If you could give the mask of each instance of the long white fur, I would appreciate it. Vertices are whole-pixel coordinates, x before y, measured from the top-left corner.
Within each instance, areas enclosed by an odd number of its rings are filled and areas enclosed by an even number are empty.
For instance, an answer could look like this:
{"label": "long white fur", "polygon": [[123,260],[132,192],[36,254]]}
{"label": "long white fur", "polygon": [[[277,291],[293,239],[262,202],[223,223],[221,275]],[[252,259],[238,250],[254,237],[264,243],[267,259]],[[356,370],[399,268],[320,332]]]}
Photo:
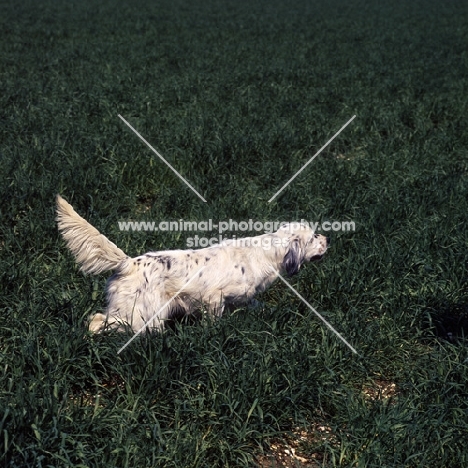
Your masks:
{"label": "long white fur", "polygon": [[73,207],[68,203],[58,194],[56,198],[57,206],[57,220],[59,229],[69,248],[75,257],[77,262],[81,265],[81,270],[86,273],[94,274],[98,274],[108,270],[115,270],[127,258],[126,254],[74,211]]}
{"label": "long white fur", "polygon": [[[162,329],[166,320],[178,315],[190,314],[204,306],[212,314],[220,316],[226,305],[247,303],[257,293],[265,290],[277,277],[277,273],[295,274],[303,263],[322,256],[327,250],[327,237],[315,234],[308,226],[295,223],[281,227],[277,232],[245,239],[242,246],[231,240],[205,249],[150,252],[132,259],[75,212],[73,207],[57,194],[57,217],[58,227],[69,248],[85,273],[98,274],[112,269],[116,272],[107,282],[107,308],[104,314],[96,313],[90,322],[89,330],[96,333],[107,327],[119,329],[129,327],[136,332],[146,326],[151,329]],[[170,300],[170,305],[162,308]]]}

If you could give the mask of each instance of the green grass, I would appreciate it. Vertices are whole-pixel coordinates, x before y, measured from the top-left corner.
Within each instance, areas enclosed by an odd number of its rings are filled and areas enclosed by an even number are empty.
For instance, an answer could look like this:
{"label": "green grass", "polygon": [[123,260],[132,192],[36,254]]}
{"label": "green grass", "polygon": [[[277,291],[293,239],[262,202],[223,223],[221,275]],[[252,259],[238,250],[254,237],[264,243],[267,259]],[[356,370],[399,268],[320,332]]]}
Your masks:
{"label": "green grass", "polygon": [[[468,14],[463,1],[368,2],[246,1],[75,2],[40,0],[0,4],[0,194],[0,305],[0,459],[3,466],[144,467],[255,467],[257,456],[300,426],[310,433],[318,424],[330,428],[330,438],[309,436],[301,446],[303,457],[315,457],[316,466],[391,467],[459,467],[468,465],[467,347],[464,335],[468,329]],[[183,323],[160,335],[140,337],[117,356],[128,336],[88,336],[86,318],[103,307],[105,277],[83,277],[59,237],[54,220],[54,194],[61,193],[84,216],[131,256],[150,250],[186,247],[181,233],[120,233],[117,220],[293,219],[356,221],[356,233],[332,233],[332,245],[323,262],[305,267],[290,281],[360,353],[355,357],[283,284],[277,283],[260,297],[260,309],[240,309],[215,322]],[[208,200],[204,204],[117,118],[120,113]],[[355,113],[357,118],[272,204],[267,201]],[[377,393],[378,386],[396,384],[391,398]]]}

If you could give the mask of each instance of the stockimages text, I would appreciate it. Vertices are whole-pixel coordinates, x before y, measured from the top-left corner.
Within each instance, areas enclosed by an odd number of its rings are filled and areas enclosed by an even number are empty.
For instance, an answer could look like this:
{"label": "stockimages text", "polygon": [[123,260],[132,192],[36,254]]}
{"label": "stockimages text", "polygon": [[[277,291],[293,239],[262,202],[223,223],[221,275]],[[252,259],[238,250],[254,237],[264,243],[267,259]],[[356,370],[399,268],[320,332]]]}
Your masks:
{"label": "stockimages text", "polygon": [[137,232],[201,232],[205,233],[218,232],[217,236],[209,237],[205,235],[201,236],[197,234],[186,238],[186,244],[188,248],[202,248],[220,244],[227,241],[234,242],[240,246],[245,246],[249,242],[262,242],[258,246],[267,249],[273,247],[271,237],[245,238],[238,238],[234,235],[226,237],[222,234],[228,232],[253,232],[267,234],[275,233],[278,229],[288,226],[293,230],[311,228],[315,233],[342,232],[354,232],[356,228],[355,221],[327,221],[321,222],[301,220],[300,222],[272,221],[256,221],[252,219],[245,221],[237,221],[232,219],[216,222],[211,219],[203,221],[187,221],[182,219],[177,221],[118,221],[120,231]]}

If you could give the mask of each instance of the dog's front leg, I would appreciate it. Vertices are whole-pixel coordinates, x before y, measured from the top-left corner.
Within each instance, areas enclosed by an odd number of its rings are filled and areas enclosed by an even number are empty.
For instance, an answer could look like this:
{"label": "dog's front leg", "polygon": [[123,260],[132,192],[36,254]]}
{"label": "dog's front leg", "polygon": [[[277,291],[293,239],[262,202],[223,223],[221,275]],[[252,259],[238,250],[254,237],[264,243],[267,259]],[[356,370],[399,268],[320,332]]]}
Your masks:
{"label": "dog's front leg", "polygon": [[222,316],[225,308],[225,305],[224,301],[220,301],[222,302],[214,302],[210,303],[206,306],[207,312],[208,313],[210,317],[216,317],[218,318]]}

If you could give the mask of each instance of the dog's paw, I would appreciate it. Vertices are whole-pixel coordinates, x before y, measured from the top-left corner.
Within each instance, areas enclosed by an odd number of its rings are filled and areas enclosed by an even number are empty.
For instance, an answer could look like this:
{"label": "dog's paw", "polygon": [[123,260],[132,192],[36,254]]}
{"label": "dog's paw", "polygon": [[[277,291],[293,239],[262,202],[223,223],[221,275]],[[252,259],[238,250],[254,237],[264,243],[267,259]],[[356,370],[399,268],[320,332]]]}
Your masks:
{"label": "dog's paw", "polygon": [[88,329],[91,333],[100,333],[104,328],[107,322],[107,318],[104,314],[100,313],[96,313],[91,319],[89,324]]}

